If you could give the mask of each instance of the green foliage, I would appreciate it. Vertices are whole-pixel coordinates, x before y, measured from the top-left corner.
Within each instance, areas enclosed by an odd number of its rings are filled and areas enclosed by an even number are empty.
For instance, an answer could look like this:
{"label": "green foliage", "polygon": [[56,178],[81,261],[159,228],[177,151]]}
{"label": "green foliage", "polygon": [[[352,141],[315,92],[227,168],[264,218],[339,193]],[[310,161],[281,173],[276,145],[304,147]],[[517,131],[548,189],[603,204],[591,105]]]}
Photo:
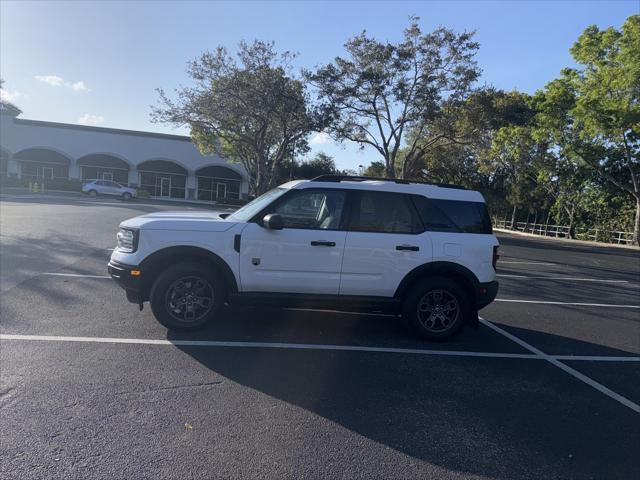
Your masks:
{"label": "green foliage", "polygon": [[291,54],[277,55],[271,43],[240,44],[237,62],[221,47],[191,63],[189,71],[196,87],[179,89],[175,103],[160,90],[161,106],[153,109],[154,120],[191,126],[193,139],[202,151],[217,152],[244,164],[251,176],[252,195],[290,178],[309,178],[330,173],[357,174],[338,171],[332,158],[320,152],[314,159],[298,164],[293,155],[308,152],[307,136],[310,131],[326,131],[336,138],[372,148],[381,155],[364,170],[366,176],[406,178],[458,184],[482,191],[493,214],[516,220],[528,218],[567,224],[573,228],[632,229],[637,245],[640,219],[640,15],[628,17],[621,30],[588,26],[570,50],[577,67],[563,69],[559,75],[532,96],[516,91],[505,92],[491,87],[473,88],[480,72],[474,57],[479,47],[471,32],[456,33],[443,27],[427,33],[420,29],[417,18],[412,18],[399,43],[376,40],[365,32],[347,41],[344,55],[312,72],[304,72],[305,81],[316,88],[320,103],[312,105],[304,82],[290,75]]}
{"label": "green foliage", "polygon": [[[640,229],[640,164],[637,159],[640,148],[640,39],[640,15],[627,18],[621,32],[611,28],[600,30],[595,26],[588,27],[570,50],[580,68],[563,70],[560,77],[546,85],[544,89],[536,94],[535,103],[538,113],[535,119],[535,134],[539,140],[547,143],[550,154],[555,160],[551,178],[566,193],[557,200],[562,203],[572,189],[573,200],[582,211],[587,211],[595,205],[602,205],[610,189],[626,198],[625,207],[629,201],[635,203],[636,212],[633,227],[633,243],[638,245]],[[594,202],[592,190],[585,190],[585,182],[590,175],[585,169],[597,178],[589,179],[591,186],[599,184],[601,203]],[[581,198],[581,192],[590,191],[590,200]]]}
{"label": "green foliage", "polygon": [[[8,114],[12,116],[19,116],[22,112],[17,106],[10,102],[4,100],[0,100],[0,112]],[[1,91],[4,80],[0,78],[0,89]]]}
{"label": "green foliage", "polygon": [[[412,17],[402,41],[396,44],[376,40],[364,32],[345,43],[346,56],[336,58],[333,62],[305,75],[318,89],[318,93],[331,117],[328,130],[338,139],[356,142],[362,147],[371,146],[382,156],[385,164],[385,176],[394,177],[399,169],[402,176],[410,175],[407,168],[415,157],[419,157],[422,149],[416,139],[445,117],[447,108],[464,100],[480,72],[474,58],[479,46],[473,39],[473,32],[456,33],[443,27],[429,33],[423,33],[418,24],[418,18]],[[404,145],[406,135],[411,130],[415,138]],[[399,150],[404,146],[405,150],[400,166]]]}
{"label": "green foliage", "polygon": [[256,41],[252,44],[240,43],[236,59],[229,55],[225,47],[219,47],[213,52],[206,52],[189,64],[188,73],[194,83],[195,87],[182,87],[176,91],[177,99],[172,101],[162,90],[158,90],[160,97],[160,105],[152,108],[152,121],[190,126],[194,143],[204,152],[215,152],[244,165],[250,176],[250,189],[252,194],[259,194],[273,187],[277,178],[278,171],[284,161],[292,156],[293,149],[298,153],[308,151],[307,136],[311,131],[323,129],[326,116],[321,110],[311,106],[304,84],[289,74],[289,66],[293,56],[287,52],[281,55],[276,54],[273,43]]}
{"label": "green foliage", "polygon": [[380,161],[374,161],[367,167],[363,173],[365,176],[374,177],[385,177],[385,163]]}
{"label": "green foliage", "polygon": [[294,174],[295,178],[308,179],[314,178],[321,175],[336,174],[338,173],[335,163],[332,157],[320,151],[314,158],[302,163],[295,167]]}

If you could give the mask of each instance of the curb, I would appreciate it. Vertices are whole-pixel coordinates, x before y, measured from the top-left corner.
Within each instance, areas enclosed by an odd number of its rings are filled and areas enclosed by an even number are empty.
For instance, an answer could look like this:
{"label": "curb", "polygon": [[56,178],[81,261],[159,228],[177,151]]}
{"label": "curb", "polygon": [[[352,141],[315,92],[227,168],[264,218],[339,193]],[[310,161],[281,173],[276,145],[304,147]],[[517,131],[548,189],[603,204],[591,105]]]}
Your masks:
{"label": "curb", "polygon": [[571,245],[577,245],[592,246],[604,248],[616,248],[634,251],[639,251],[640,247],[630,245],[626,245],[606,243],[582,240],[563,238],[550,237],[506,229],[498,228],[493,228],[493,232],[497,232],[526,237],[553,242],[559,242]]}

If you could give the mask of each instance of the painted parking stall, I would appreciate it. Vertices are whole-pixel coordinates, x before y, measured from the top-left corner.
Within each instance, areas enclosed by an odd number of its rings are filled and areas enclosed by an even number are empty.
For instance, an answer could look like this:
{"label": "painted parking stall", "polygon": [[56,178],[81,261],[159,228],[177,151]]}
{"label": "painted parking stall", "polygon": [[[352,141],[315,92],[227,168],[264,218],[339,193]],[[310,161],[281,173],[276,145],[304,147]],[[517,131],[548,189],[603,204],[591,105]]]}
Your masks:
{"label": "painted parking stall", "polygon": [[[286,476],[285,468],[310,476],[334,476],[333,461],[349,476],[467,478],[483,476],[506,478],[630,478],[640,467],[637,456],[640,365],[640,273],[634,251],[565,246],[500,234],[502,260],[498,264],[501,285],[498,300],[482,311],[483,321],[477,330],[466,328],[450,342],[423,342],[407,334],[395,316],[309,309],[228,309],[219,323],[197,333],[171,333],[154,321],[147,307],[141,312],[123,299],[121,290],[107,276],[105,265],[114,243],[113,233],[121,218],[178,206],[85,203],[30,199],[24,202],[3,200],[2,264],[15,266],[2,290],[0,305],[0,363],[3,446],[0,474],[5,478],[37,478],[40,464],[55,476],[107,476],[115,470],[128,477],[218,473],[223,476],[250,476],[257,471],[269,478]],[[43,250],[60,252],[45,263],[28,259]],[[469,448],[450,450],[461,442]]]}

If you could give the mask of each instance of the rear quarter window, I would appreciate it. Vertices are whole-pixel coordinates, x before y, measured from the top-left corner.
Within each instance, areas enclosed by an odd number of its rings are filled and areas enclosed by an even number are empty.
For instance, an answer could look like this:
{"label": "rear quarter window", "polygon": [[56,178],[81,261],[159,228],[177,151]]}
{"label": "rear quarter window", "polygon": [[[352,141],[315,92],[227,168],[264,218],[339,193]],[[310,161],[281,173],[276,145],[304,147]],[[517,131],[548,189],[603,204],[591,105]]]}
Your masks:
{"label": "rear quarter window", "polygon": [[453,200],[431,199],[418,195],[413,195],[412,197],[426,230],[430,231],[443,232],[489,234],[493,233],[490,218],[485,203],[481,202],[477,202]]}

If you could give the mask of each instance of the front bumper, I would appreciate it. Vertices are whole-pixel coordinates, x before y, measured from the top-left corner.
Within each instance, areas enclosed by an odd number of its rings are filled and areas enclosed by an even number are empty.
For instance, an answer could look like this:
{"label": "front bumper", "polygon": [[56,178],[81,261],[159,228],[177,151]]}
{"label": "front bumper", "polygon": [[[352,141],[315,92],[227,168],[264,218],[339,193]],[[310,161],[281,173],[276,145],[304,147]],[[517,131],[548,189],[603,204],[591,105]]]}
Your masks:
{"label": "front bumper", "polygon": [[498,292],[499,286],[498,281],[491,281],[493,282],[480,283],[477,285],[476,294],[476,306],[478,310],[483,308],[492,302],[496,297]]}
{"label": "front bumper", "polygon": [[108,272],[112,279],[121,287],[125,290],[127,298],[131,302],[137,304],[142,304],[141,293],[142,282],[140,273],[136,275],[131,272],[141,272],[137,266],[127,265],[111,260],[108,264]]}

